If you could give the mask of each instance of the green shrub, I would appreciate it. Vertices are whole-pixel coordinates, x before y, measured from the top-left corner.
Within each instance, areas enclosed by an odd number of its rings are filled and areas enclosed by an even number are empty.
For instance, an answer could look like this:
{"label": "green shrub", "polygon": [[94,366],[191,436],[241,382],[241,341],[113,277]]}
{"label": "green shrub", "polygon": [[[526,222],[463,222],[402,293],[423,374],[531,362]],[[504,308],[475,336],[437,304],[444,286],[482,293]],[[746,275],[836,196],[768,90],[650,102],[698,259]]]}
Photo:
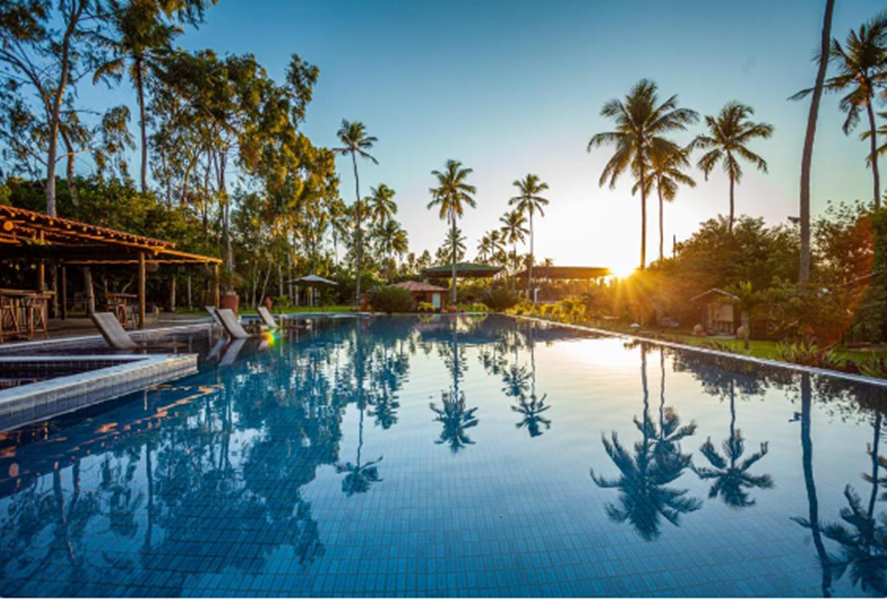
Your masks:
{"label": "green shrub", "polygon": [[810,367],[827,369],[842,370],[845,366],[845,362],[835,351],[833,347],[825,346],[819,346],[815,343],[802,342],[798,343],[786,344],[780,343],[777,347],[777,354],[782,361]]}
{"label": "green shrub", "polygon": [[485,304],[481,302],[472,302],[474,303],[464,304],[459,307],[461,311],[466,312],[484,313],[489,312],[489,307]]}
{"label": "green shrub", "polygon": [[437,312],[437,310],[432,303],[423,301],[418,303],[417,307],[417,311],[421,313],[426,313]]}
{"label": "green shrub", "polygon": [[389,314],[414,312],[416,308],[416,304],[410,292],[404,289],[390,286],[376,288],[370,293],[369,302],[374,310]]}
{"label": "green shrub", "polygon": [[513,307],[517,304],[518,300],[517,296],[513,293],[503,288],[499,288],[488,291],[483,298],[483,303],[493,311],[499,312],[507,310]]}

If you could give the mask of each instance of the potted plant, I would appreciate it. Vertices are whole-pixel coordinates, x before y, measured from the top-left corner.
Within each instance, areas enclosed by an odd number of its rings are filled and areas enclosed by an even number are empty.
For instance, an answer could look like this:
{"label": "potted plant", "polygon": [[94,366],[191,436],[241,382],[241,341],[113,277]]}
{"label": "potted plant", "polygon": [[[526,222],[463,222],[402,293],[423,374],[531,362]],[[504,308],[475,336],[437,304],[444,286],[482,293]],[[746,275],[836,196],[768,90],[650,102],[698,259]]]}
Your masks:
{"label": "potted plant", "polygon": [[219,301],[219,308],[226,308],[237,314],[239,306],[239,296],[236,290],[236,286],[240,279],[236,272],[230,269],[223,268],[220,273],[220,283],[221,289]]}

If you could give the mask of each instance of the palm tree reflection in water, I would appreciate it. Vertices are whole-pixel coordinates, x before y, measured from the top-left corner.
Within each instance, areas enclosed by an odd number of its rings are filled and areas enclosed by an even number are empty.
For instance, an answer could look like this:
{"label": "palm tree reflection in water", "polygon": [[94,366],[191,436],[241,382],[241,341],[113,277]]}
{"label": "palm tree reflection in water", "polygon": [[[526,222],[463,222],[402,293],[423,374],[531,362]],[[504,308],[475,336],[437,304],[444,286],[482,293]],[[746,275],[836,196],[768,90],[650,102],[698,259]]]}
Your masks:
{"label": "palm tree reflection in water", "polygon": [[441,444],[448,444],[453,454],[466,447],[475,443],[467,434],[467,430],[476,426],[479,421],[474,415],[478,407],[467,408],[464,392],[457,391],[452,390],[441,392],[441,408],[431,402],[430,408],[436,414],[434,421],[442,424],[443,428],[438,440],[434,443]]}
{"label": "palm tree reflection in water", "polygon": [[735,386],[731,380],[729,389],[730,399],[730,424],[729,437],[722,442],[723,455],[716,449],[710,438],[701,446],[700,450],[712,467],[693,467],[696,474],[703,480],[713,480],[709,494],[710,498],[721,497],[725,504],[736,509],[753,505],[757,502],[749,496],[749,489],[772,489],[774,485],[772,477],[767,474],[756,476],[747,471],[768,453],[768,442],[762,442],[759,451],[744,459],[742,457],[745,451],[745,441],[736,425]]}
{"label": "palm tree reflection in water", "polygon": [[649,413],[649,394],[647,380],[647,344],[639,344],[641,351],[641,377],[644,407],[642,420],[633,419],[643,438],[634,444],[633,455],[620,443],[617,432],[613,432],[608,440],[605,434],[602,438],[605,451],[620,472],[619,477],[610,479],[596,474],[594,470],[590,470],[591,477],[599,487],[620,490],[619,503],[607,503],[606,508],[607,515],[615,522],[629,522],[643,539],[650,541],[660,536],[660,516],[678,527],[681,515],[695,511],[702,507],[701,500],[687,496],[688,490],[666,487],[678,479],[691,462],[690,455],[681,453],[679,441],[695,432],[695,423],[682,428],[674,410],[662,408],[659,428],[651,421]]}
{"label": "palm tree reflection in water", "polygon": [[[818,500],[813,479],[811,421],[812,392],[809,375],[803,373],[801,383],[801,439],[810,518],[794,517],[794,521],[811,531],[822,573],[822,590],[825,597],[831,596],[833,579],[838,580],[847,574],[853,585],[874,596],[887,597],[887,514],[876,515],[877,490],[884,480],[878,474],[881,467],[887,466],[887,460],[877,454],[881,432],[882,412],[877,404],[873,408],[875,415],[873,426],[875,430],[873,443],[866,448],[872,459],[872,474],[864,474],[862,478],[873,486],[867,507],[861,497],[849,483],[842,492],[847,505],[839,511],[841,522],[824,523],[819,520]],[[826,550],[823,537],[839,544],[839,553],[830,553]]]}

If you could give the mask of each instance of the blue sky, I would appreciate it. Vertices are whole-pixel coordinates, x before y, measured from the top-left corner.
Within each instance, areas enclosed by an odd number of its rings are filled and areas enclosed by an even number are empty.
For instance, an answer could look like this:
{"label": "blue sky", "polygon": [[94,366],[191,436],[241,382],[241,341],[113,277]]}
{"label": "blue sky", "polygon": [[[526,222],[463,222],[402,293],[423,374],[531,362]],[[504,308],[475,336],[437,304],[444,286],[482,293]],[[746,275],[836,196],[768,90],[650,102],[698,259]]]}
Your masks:
{"label": "blue sky", "polygon": [[[824,0],[726,0],[505,2],[496,0],[383,2],[222,0],[207,13],[206,24],[179,39],[186,48],[210,47],[221,53],[253,53],[274,77],[281,78],[293,51],[320,67],[321,75],[304,129],[318,145],[336,145],[335,133],[342,118],[362,121],[379,141],[374,153],[381,164],[360,164],[362,193],[382,181],[394,188],[413,251],[436,248],[445,236],[445,225],[426,209],[432,171],[452,157],[473,168],[478,204],[462,225],[473,253],[478,237],[505,213],[514,180],[532,171],[550,184],[551,207],[537,226],[536,256],[553,258],[557,264],[598,264],[622,268],[637,262],[639,238],[639,200],[631,196],[628,179],[613,191],[596,185],[609,151],[585,152],[589,136],[611,127],[598,113],[605,100],[624,94],[640,77],[655,79],[663,96],[678,93],[681,104],[710,115],[733,98],[755,107],[758,118],[776,126],[775,137],[754,146],[771,164],[768,176],[748,170],[737,192],[737,212],[764,217],[775,224],[797,213],[797,190],[807,102],[789,102],[785,98],[812,83],[816,66],[810,61],[819,36]],[[869,199],[871,174],[864,164],[865,146],[856,135],[844,136],[835,97],[826,97],[820,117],[813,180],[814,213],[823,210],[828,200]],[[704,219],[727,211],[727,180],[717,172],[706,183],[698,172],[699,187],[681,191],[675,203],[666,207],[666,237],[686,238]],[[832,33],[840,38],[884,7],[882,1],[838,1]],[[112,91],[83,89],[80,97],[110,104],[131,101],[126,88]],[[352,202],[354,193],[349,164],[341,159],[342,196]],[[655,222],[651,219],[647,255],[652,258],[658,243]]]}

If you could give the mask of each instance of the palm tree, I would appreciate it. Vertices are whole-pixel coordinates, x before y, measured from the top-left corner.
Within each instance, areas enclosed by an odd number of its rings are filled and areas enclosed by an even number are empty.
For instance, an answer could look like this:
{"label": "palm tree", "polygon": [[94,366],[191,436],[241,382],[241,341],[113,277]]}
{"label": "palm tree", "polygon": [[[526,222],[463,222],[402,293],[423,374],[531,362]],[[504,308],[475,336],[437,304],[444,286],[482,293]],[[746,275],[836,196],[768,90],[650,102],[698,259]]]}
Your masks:
{"label": "palm tree", "polygon": [[[659,258],[660,262],[664,260],[664,201],[672,202],[675,198],[680,184],[695,188],[696,182],[682,170],[690,166],[689,153],[682,148],[675,152],[670,148],[666,147],[661,149],[654,149],[650,156],[648,187],[655,186],[657,190],[659,209]],[[638,183],[632,190],[633,194],[637,191]]]}
{"label": "palm tree", "polygon": [[[824,91],[846,94],[840,99],[840,108],[847,116],[843,124],[843,130],[847,135],[856,127],[861,118],[861,112],[865,110],[868,121],[868,137],[870,144],[869,163],[872,168],[873,178],[873,195],[875,209],[880,207],[879,171],[877,161],[877,132],[873,101],[877,89],[887,81],[887,72],[884,68],[887,55],[887,10],[860,26],[858,31],[852,30],[848,35],[843,46],[836,38],[832,39],[828,53],[830,62],[835,65],[838,73],[824,81]],[[797,93],[792,99],[800,99],[814,92],[817,88],[810,88]]]}
{"label": "palm tree", "polygon": [[761,293],[755,290],[751,282],[747,281],[743,281],[736,285],[728,287],[727,291],[735,295],[738,299],[737,303],[741,313],[741,317],[743,332],[744,347],[747,351],[750,347],[750,323],[752,313],[757,306],[762,303],[764,299]]}
{"label": "palm tree", "polygon": [[141,135],[141,157],[140,182],[142,194],[147,192],[147,151],[148,147],[145,90],[146,80],[161,67],[162,58],[172,51],[172,40],[181,30],[164,22],[162,9],[153,0],[134,0],[122,6],[115,0],[109,7],[109,23],[116,34],[115,38],[98,35],[99,42],[111,50],[111,58],[96,69],[93,80],[94,84],[103,79],[119,81],[126,71],[136,91],[140,116],[139,123]]}
{"label": "palm tree", "polygon": [[516,206],[517,211],[528,216],[530,235],[530,260],[527,285],[528,298],[535,304],[535,300],[531,291],[532,287],[534,255],[534,213],[538,212],[540,216],[544,218],[544,207],[548,205],[550,201],[539,194],[549,189],[548,184],[543,182],[535,174],[529,174],[522,180],[515,180],[512,184],[520,190],[519,196],[512,197],[509,201],[509,206]]}
{"label": "palm tree", "polygon": [[377,165],[378,161],[368,152],[377,141],[376,137],[367,135],[365,125],[360,122],[351,122],[343,120],[337,134],[339,140],[344,146],[333,151],[341,155],[350,155],[352,159],[355,182],[355,209],[356,254],[357,262],[356,302],[360,304],[361,292],[362,264],[363,253],[362,234],[362,211],[357,162],[357,156],[368,160]]}
{"label": "palm tree", "polygon": [[513,257],[517,262],[517,252],[516,247],[518,243],[524,243],[527,235],[529,231],[526,226],[526,218],[522,212],[516,210],[505,213],[500,219],[501,225],[502,241],[505,243],[512,244],[513,250]]}
{"label": "palm tree", "polygon": [[656,83],[643,79],[634,85],[624,100],[614,99],[607,102],[602,109],[601,116],[614,119],[616,126],[615,131],[600,133],[592,137],[587,146],[587,151],[606,145],[614,145],[616,150],[604,169],[599,181],[601,187],[608,182],[611,188],[615,188],[618,178],[628,170],[640,182],[641,206],[641,252],[640,269],[646,268],[646,230],[647,220],[646,207],[649,154],[655,149],[662,152],[666,147],[678,152],[679,148],[673,141],[665,139],[664,135],[686,129],[687,125],[694,123],[698,120],[698,114],[692,110],[678,107],[676,94],[659,105]]}
{"label": "palm tree", "polygon": [[800,199],[800,229],[801,247],[799,273],[800,282],[804,283],[809,280],[811,260],[810,256],[810,178],[812,162],[812,155],[820,102],[823,90],[829,57],[829,50],[831,34],[831,25],[834,8],[835,0],[826,0],[826,5],[821,36],[820,50],[817,57],[818,67],[815,84],[811,91],[812,97],[808,117],[801,166]]}
{"label": "palm tree", "polygon": [[369,213],[369,217],[373,223],[382,226],[396,214],[398,208],[396,203],[393,199],[395,195],[395,191],[383,183],[375,188],[371,188],[368,209]]}
{"label": "palm tree", "polygon": [[774,129],[772,125],[763,122],[757,123],[750,121],[750,117],[755,114],[753,108],[735,101],[731,101],[725,105],[717,116],[706,116],[705,121],[709,131],[707,135],[700,135],[691,143],[690,149],[702,149],[705,153],[696,164],[704,173],[707,181],[711,171],[720,163],[729,177],[729,192],[730,208],[728,229],[732,232],[735,214],[735,199],[734,186],[741,181],[743,173],[738,159],[744,159],[766,174],[768,168],[766,161],[748,148],[748,143],[757,138],[764,139],[771,137]]}
{"label": "palm tree", "polygon": [[466,205],[474,209],[477,203],[471,195],[476,193],[475,186],[468,184],[467,179],[474,169],[462,167],[462,162],[450,159],[446,163],[444,171],[432,170],[432,174],[437,178],[438,187],[430,188],[432,199],[427,206],[429,210],[435,206],[439,206],[439,216],[441,220],[448,220],[451,226],[452,254],[452,304],[457,304],[456,268],[457,258],[457,236],[456,231],[458,219],[463,216]]}
{"label": "palm tree", "polygon": [[393,255],[401,256],[408,251],[408,242],[407,233],[397,221],[393,220],[389,220],[383,224],[379,224],[374,231],[373,234],[377,242],[378,249],[385,262],[385,278],[387,282],[390,278],[390,263]]}

